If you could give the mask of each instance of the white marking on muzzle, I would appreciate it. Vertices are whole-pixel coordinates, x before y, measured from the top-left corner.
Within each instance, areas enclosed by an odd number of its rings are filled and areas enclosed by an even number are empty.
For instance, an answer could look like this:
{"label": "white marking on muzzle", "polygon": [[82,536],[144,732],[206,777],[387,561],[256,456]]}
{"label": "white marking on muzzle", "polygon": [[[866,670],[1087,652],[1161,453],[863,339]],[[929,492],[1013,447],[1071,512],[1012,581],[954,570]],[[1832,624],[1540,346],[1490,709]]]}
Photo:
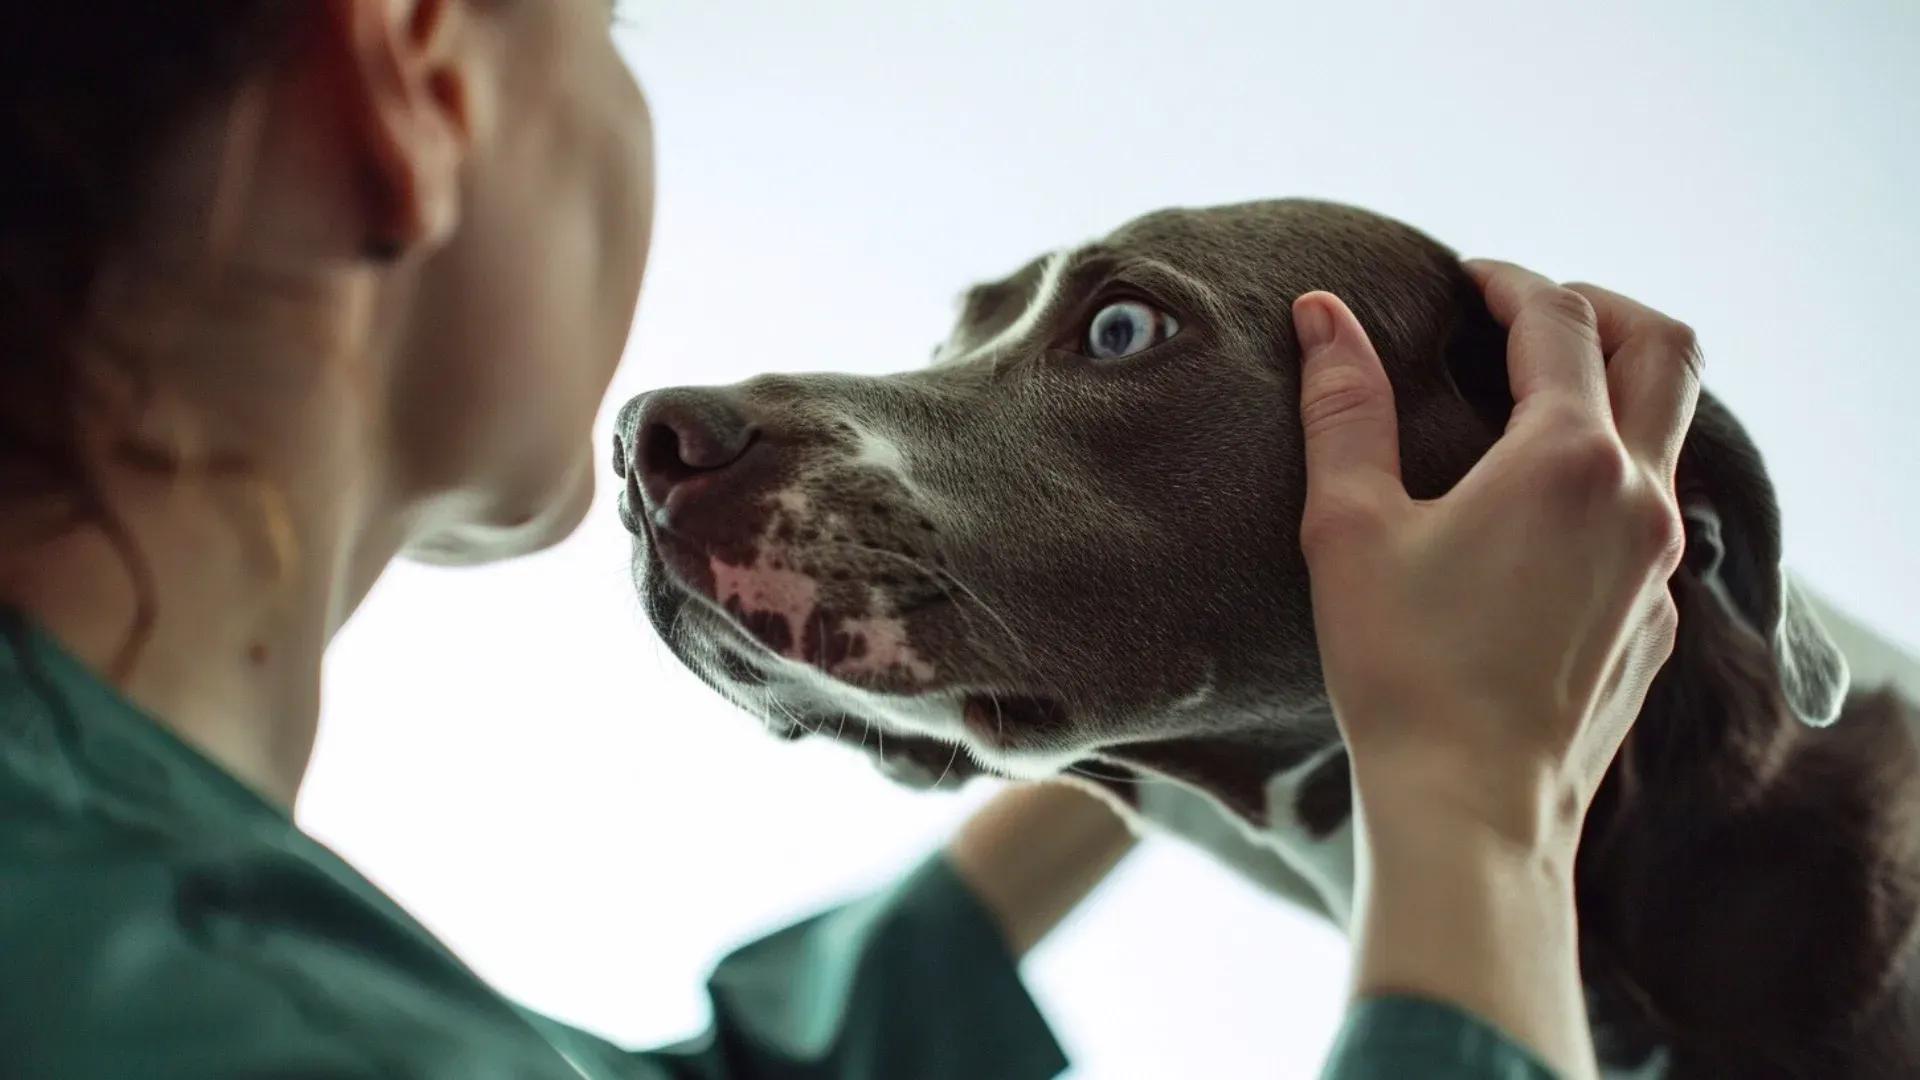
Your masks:
{"label": "white marking on muzzle", "polygon": [[774,503],[796,523],[804,521],[812,516],[812,508],[810,496],[805,492],[794,487],[787,487],[775,492],[772,498]]}
{"label": "white marking on muzzle", "polygon": [[745,615],[773,614],[784,620],[788,631],[789,643],[784,653],[788,659],[798,660],[802,655],[802,635],[817,606],[819,584],[812,576],[783,566],[773,566],[763,547],[756,551],[753,563],[738,566],[713,555],[708,561],[713,578],[715,598],[724,606],[734,602]]}
{"label": "white marking on muzzle", "polygon": [[918,497],[922,494],[911,476],[909,459],[898,443],[893,440],[851,420],[844,421],[855,431],[855,446],[849,461],[856,467],[874,470],[888,476],[911,496]]}
{"label": "white marking on muzzle", "polygon": [[833,665],[830,673],[837,677],[883,674],[892,671],[901,671],[919,683],[931,682],[935,674],[934,666],[918,654],[911,645],[906,624],[898,618],[886,616],[867,616],[841,619],[838,630],[864,643],[864,650],[860,656],[851,656]]}
{"label": "white marking on muzzle", "polygon": [[[744,565],[710,555],[708,565],[714,581],[714,598],[724,607],[733,606],[742,618],[772,616],[784,623],[788,639],[780,654],[787,660],[806,667],[806,634],[844,634],[857,654],[833,662],[827,674],[837,678],[899,674],[916,683],[931,683],[936,675],[935,665],[914,649],[906,623],[893,612],[893,600],[881,589],[869,587],[861,612],[837,616],[830,625],[821,609],[821,583],[813,576],[794,568],[775,537],[779,522],[770,520],[753,551],[752,560]],[[789,486],[772,494],[771,501],[781,509],[789,525],[815,517],[808,494]],[[838,514],[827,513],[824,522],[828,528],[840,527]]]}

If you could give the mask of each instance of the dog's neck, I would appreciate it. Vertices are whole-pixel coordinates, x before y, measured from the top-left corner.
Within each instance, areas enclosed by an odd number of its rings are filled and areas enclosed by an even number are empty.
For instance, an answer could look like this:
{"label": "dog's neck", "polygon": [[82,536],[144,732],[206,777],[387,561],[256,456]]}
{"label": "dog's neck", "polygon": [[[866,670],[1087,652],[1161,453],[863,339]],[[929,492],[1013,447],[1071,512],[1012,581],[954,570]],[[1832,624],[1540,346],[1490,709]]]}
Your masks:
{"label": "dog's neck", "polygon": [[[1817,732],[1790,721],[1775,731],[1703,737],[1702,723],[1738,702],[1694,700],[1644,716],[1590,819],[1579,872],[1584,954],[1598,1033],[1619,1043],[1617,1063],[1637,1061],[1636,1048],[1729,1039],[1754,1046],[1752,1061],[1825,1032],[1853,1030],[1863,1009],[1876,1008],[1898,957],[1912,949],[1913,912],[1920,890],[1920,804],[1911,725],[1920,721],[1913,706],[1890,694],[1857,694],[1836,726]],[[1181,739],[1112,748],[1098,756],[1104,772],[1129,782],[1108,785],[1135,818],[1195,843],[1262,885],[1346,925],[1352,911],[1354,853],[1347,759],[1330,720],[1246,731],[1217,716],[1222,730]]]}
{"label": "dog's neck", "polygon": [[1323,707],[1288,710],[1285,722],[1274,723],[1272,709],[1221,709],[1209,716],[1184,718],[1208,733],[1164,741],[1131,743],[1107,749],[1099,755],[1102,770],[1119,781],[1108,785],[1130,815],[1196,844],[1259,883],[1323,913],[1344,927],[1351,913],[1354,890],[1354,855],[1347,756],[1330,713]]}

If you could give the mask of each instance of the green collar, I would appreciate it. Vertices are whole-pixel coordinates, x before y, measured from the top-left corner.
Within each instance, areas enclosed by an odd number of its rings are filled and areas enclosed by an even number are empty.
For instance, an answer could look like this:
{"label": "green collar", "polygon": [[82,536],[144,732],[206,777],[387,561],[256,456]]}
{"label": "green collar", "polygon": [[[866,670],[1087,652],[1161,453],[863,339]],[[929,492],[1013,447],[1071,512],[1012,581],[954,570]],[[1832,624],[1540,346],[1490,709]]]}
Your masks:
{"label": "green collar", "polygon": [[275,831],[295,828],[287,811],[260,795],[126,698],[26,616],[0,606],[0,755],[4,760],[0,783],[10,780],[36,786],[69,806],[134,812],[149,827],[217,820],[230,829],[237,821]]}

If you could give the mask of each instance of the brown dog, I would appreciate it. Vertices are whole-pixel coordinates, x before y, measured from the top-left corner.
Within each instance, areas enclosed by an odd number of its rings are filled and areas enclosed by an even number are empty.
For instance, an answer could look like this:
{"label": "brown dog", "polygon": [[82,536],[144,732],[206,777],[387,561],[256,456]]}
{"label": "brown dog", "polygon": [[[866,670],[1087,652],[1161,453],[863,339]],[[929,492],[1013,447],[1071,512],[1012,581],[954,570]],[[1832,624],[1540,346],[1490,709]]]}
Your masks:
{"label": "brown dog", "polygon": [[[1509,411],[1503,336],[1452,253],[1414,230],[1366,212],[1318,202],[1279,201],[1145,216],[1095,244],[1045,257],[967,294],[958,325],[930,368],[883,378],[766,376],[729,388],[656,391],[623,409],[615,463],[629,483],[622,514],[637,537],[636,573],[656,627],[692,670],[785,735],[823,733],[860,741],[897,775],[940,783],[985,771],[1025,777],[1069,773],[1103,789],[1128,811],[1202,843],[1274,890],[1344,921],[1352,890],[1347,768],[1320,679],[1299,532],[1304,476],[1291,299],[1318,288],[1343,296],[1372,335],[1395,387],[1407,487],[1416,498],[1444,493],[1494,441]],[[1689,555],[1672,585],[1681,616],[1678,646],[1589,816],[1578,867],[1583,960],[1603,1061],[1673,1078],[1920,1076],[1920,968],[1912,959],[1920,890],[1920,759],[1908,726],[1915,710],[1888,690],[1848,691],[1846,663],[1781,567],[1779,511],[1758,453],[1732,415],[1704,397],[1679,467]]]}

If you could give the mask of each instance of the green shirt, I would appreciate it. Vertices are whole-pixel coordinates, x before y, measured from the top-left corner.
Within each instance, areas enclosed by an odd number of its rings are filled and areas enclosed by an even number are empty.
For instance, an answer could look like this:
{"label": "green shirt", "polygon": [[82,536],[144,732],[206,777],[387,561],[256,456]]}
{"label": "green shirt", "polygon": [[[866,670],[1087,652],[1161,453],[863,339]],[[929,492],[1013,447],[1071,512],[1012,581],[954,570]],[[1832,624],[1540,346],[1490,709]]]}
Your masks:
{"label": "green shirt", "polygon": [[929,859],[891,888],[771,935],[726,957],[710,979],[714,1024],[700,1039],[662,1051],[632,1052],[518,1006],[494,991],[392,900],[271,805],[145,716],[24,622],[0,611],[0,1077],[57,1080],[350,1080],[558,1080],[749,1077],[866,1080],[1039,1080],[1059,1075],[1066,1062],[1023,986],[996,926],[942,859]]}
{"label": "green shirt", "polygon": [[[1023,1080],[1058,1076],[1066,1062],[1024,987],[994,923],[940,857],[927,860],[891,888],[780,931],[726,956],[709,981],[714,1023],[702,1037],[669,1049],[633,1052],[518,1006],[491,989],[411,916],[289,818],[144,715],[23,620],[0,610],[0,1076],[10,1080],[295,1080],[489,1080],[709,1078],[880,1080]],[[1381,999],[1354,1010],[1326,1076],[1330,1080],[1420,1076],[1429,1080],[1530,1080],[1548,1075],[1490,1029],[1461,1013],[1409,999]]]}
{"label": "green shirt", "polygon": [[1322,1076],[1322,1080],[1551,1080],[1555,1075],[1534,1057],[1484,1021],[1451,1005],[1407,996],[1387,996],[1361,1001],[1350,1010]]}

